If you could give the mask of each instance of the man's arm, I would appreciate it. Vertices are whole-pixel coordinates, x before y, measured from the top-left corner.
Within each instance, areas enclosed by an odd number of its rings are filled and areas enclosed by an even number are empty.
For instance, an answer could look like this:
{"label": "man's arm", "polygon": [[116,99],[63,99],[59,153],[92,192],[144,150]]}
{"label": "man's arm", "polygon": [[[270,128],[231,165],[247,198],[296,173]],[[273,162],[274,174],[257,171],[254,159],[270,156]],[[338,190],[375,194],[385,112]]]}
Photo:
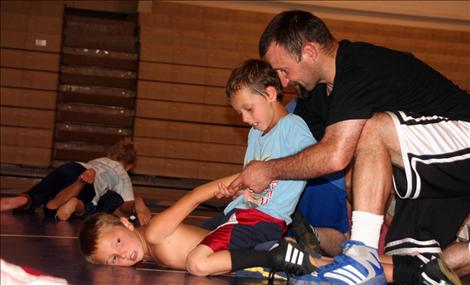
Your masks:
{"label": "man's arm", "polygon": [[226,185],[232,182],[239,174],[235,174],[227,177],[215,180],[200,186],[185,195],[177,201],[170,207],[152,218],[145,232],[145,239],[151,243],[158,243],[163,238],[174,232],[174,231],[189,214],[201,203],[215,197],[221,197],[221,191],[218,184]]}
{"label": "man's arm", "polygon": [[264,162],[258,161],[253,161],[248,164],[241,173],[228,187],[229,193],[234,193],[244,188],[248,188],[258,193],[264,190],[272,180],[279,179],[306,179],[318,177],[344,169],[350,162],[352,158],[363,127],[367,120],[349,120],[338,122],[326,128],[324,136],[320,142],[307,148],[295,155],[281,159],[277,159]]}

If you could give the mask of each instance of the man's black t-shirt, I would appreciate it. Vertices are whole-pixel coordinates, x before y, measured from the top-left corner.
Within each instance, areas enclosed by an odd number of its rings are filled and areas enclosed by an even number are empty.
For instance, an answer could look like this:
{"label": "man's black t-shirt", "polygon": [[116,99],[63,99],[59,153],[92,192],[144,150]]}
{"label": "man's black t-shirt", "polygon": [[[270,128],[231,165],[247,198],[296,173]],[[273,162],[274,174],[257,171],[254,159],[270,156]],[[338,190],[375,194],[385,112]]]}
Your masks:
{"label": "man's black t-shirt", "polygon": [[[435,115],[444,117],[454,120],[470,121],[470,96],[456,85],[434,69],[410,54],[389,49],[362,42],[351,42],[343,39],[339,44],[336,60],[336,73],[331,94],[327,96],[324,83],[319,85],[312,91],[313,97],[299,100],[295,113],[303,117],[311,128],[321,126],[326,127],[340,121],[352,119],[369,119],[375,112],[392,111],[405,111],[416,116],[430,116]],[[318,135],[318,130],[311,132]],[[316,136],[317,140],[322,139]]]}

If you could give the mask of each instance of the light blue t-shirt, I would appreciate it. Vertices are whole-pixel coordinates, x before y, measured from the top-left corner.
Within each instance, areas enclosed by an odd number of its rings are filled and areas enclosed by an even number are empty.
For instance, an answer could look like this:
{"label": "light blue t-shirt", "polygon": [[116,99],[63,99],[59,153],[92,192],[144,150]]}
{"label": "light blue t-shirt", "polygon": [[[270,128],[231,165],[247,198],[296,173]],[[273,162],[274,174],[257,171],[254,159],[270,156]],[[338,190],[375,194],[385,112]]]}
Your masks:
{"label": "light blue t-shirt", "polygon": [[[285,157],[295,154],[316,142],[311,133],[308,127],[302,118],[293,114],[288,114],[282,118],[269,132],[264,135],[261,131],[251,127],[248,137],[248,144],[245,156],[244,165],[246,165],[252,160],[259,160],[263,161]],[[270,184],[262,193],[258,194],[246,191],[234,200],[225,208],[224,213],[226,214],[235,208],[242,209],[256,208],[260,211],[276,218],[284,220],[287,225],[291,223],[291,215],[294,211],[305,185],[305,180],[274,180]]]}

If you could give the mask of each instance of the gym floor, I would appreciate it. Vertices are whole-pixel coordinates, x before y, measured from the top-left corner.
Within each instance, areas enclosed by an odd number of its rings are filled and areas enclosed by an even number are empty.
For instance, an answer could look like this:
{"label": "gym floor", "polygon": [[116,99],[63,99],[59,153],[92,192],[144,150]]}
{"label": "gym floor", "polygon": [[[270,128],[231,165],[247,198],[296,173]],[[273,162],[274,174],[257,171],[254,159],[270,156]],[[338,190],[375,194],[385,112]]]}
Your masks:
{"label": "gym floor", "polygon": [[[267,280],[236,277],[229,275],[209,277],[196,277],[185,272],[160,268],[155,264],[141,264],[135,267],[118,267],[88,264],[81,256],[79,250],[77,236],[80,219],[72,219],[67,222],[58,222],[44,217],[41,210],[35,212],[13,213],[9,211],[0,213],[1,227],[0,233],[1,249],[1,257],[6,261],[17,265],[30,267],[56,277],[64,278],[71,284],[99,284],[130,285],[157,284],[224,285],[233,284],[248,285],[267,284]],[[277,281],[276,284],[285,284],[285,282]]]}

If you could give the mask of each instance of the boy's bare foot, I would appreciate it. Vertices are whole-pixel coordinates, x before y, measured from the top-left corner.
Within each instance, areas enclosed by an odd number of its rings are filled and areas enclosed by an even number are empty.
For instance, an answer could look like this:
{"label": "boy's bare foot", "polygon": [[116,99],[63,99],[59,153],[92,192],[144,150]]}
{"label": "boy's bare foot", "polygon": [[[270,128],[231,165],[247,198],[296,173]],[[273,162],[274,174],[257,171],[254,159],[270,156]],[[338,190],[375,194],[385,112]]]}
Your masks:
{"label": "boy's bare foot", "polygon": [[0,198],[0,211],[5,211],[18,208],[25,205],[28,201],[28,198],[24,196],[19,196],[15,197],[12,197]]}
{"label": "boy's bare foot", "polygon": [[89,168],[80,175],[79,178],[82,182],[89,184],[91,184],[94,182],[96,174],[96,172],[94,169],[90,168]]}
{"label": "boy's bare foot", "polygon": [[77,207],[78,199],[74,197],[72,198],[60,207],[58,208],[56,216],[57,218],[58,219],[62,221],[67,221],[70,217],[75,211]]}

